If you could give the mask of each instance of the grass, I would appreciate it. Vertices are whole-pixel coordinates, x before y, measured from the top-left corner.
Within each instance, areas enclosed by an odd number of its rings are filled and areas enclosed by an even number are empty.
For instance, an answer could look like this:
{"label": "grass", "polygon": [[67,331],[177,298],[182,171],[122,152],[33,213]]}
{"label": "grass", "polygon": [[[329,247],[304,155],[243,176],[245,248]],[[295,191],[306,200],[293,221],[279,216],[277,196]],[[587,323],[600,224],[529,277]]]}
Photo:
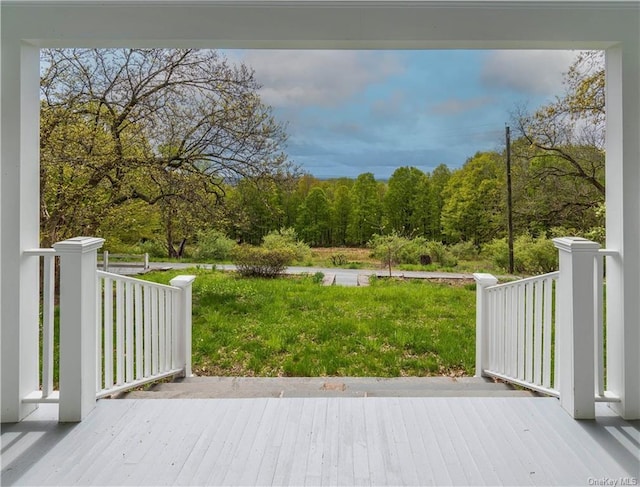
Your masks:
{"label": "grass", "polygon": [[375,279],[370,287],[322,287],[310,276],[273,279],[247,279],[220,272],[193,269],[188,271],[147,274],[145,278],[165,283],[179,273],[195,273],[193,312],[193,371],[199,375],[247,376],[378,376],[473,375],[475,355],[475,295],[469,286],[463,287],[419,281]]}

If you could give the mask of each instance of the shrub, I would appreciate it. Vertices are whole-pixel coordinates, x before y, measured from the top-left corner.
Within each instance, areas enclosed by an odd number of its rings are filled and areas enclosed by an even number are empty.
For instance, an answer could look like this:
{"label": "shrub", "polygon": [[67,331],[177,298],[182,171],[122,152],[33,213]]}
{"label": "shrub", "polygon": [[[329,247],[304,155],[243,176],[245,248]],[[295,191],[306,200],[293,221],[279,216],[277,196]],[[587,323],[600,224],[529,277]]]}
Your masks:
{"label": "shrub", "polygon": [[195,255],[196,258],[204,260],[225,260],[229,258],[233,249],[235,248],[236,244],[233,240],[229,238],[222,232],[218,230],[210,230],[200,234],[198,237],[198,246]]}
{"label": "shrub", "polygon": [[[554,245],[552,240],[542,236],[535,238],[527,234],[517,236],[514,242],[514,271],[519,273],[532,274],[548,273],[557,270],[558,266],[558,252]],[[507,239],[497,239],[484,246],[484,253],[491,258],[493,262],[496,266],[505,270],[508,269],[509,259]]]}
{"label": "shrub", "polygon": [[290,228],[285,228],[278,231],[272,231],[263,238],[262,248],[273,250],[284,250],[293,254],[293,262],[307,262],[311,257],[311,249],[307,244],[299,240],[294,229]]}
{"label": "shrub", "polygon": [[423,237],[418,237],[408,241],[398,252],[398,261],[402,264],[419,264],[421,261],[421,256],[427,254],[426,241]]}
{"label": "shrub", "polygon": [[339,266],[348,265],[348,261],[347,256],[341,253],[337,253],[339,254],[332,254],[330,258],[332,265],[337,267]]}
{"label": "shrub", "polygon": [[154,240],[147,240],[138,244],[137,248],[140,253],[148,253],[150,257],[154,257],[163,258],[167,257],[167,249],[166,245],[158,240],[152,239]]}
{"label": "shrub", "polygon": [[233,261],[241,275],[247,277],[266,277],[270,278],[275,277],[283,273],[288,265],[292,263],[294,259],[294,255],[292,251],[288,249],[271,249],[246,245],[240,245],[235,248],[233,252]]}
{"label": "shrub", "polygon": [[449,252],[458,260],[472,260],[478,257],[478,250],[475,245],[471,242],[459,242],[449,247],[448,248]]}
{"label": "shrub", "polygon": [[430,241],[426,243],[427,256],[428,255],[431,257],[432,261],[441,265],[445,267],[455,267],[458,262],[457,258],[452,254],[442,242],[438,241]]}

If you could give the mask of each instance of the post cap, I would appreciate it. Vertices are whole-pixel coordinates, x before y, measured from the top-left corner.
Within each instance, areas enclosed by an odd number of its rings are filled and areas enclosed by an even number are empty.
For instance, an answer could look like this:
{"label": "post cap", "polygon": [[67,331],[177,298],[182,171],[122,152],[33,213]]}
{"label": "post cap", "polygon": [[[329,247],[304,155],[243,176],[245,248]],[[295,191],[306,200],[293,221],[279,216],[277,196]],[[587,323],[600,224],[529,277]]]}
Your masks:
{"label": "post cap", "polygon": [[600,248],[600,244],[596,242],[580,237],[560,237],[558,238],[554,238],[553,241],[554,245],[560,250],[571,252],[579,252],[584,251],[595,252]]}
{"label": "post cap", "polygon": [[491,274],[485,273],[473,273],[473,277],[477,284],[479,284],[482,286],[492,286],[498,284],[498,279]]}
{"label": "post cap", "polygon": [[53,246],[57,253],[86,253],[101,248],[106,240],[101,238],[91,237],[74,237],[54,244]]}
{"label": "post cap", "polygon": [[174,278],[170,281],[170,285],[176,287],[182,288],[187,286],[191,284],[196,278],[196,276],[194,275],[179,275]]}

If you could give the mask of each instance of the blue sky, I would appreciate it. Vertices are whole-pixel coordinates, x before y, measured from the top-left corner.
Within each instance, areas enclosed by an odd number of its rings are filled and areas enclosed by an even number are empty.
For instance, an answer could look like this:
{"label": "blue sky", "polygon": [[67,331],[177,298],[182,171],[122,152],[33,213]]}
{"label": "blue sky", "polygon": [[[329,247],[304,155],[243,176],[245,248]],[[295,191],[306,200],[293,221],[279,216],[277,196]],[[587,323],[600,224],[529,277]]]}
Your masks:
{"label": "blue sky", "polygon": [[477,151],[504,149],[504,126],[511,121],[514,110],[521,105],[533,110],[563,94],[562,76],[578,53],[566,51],[296,51],[245,50],[225,52],[231,61],[241,60],[254,69],[264,102],[272,106],[277,119],[287,123],[289,157],[306,171],[320,178],[347,176],[354,177],[363,172],[372,172],[379,179],[386,179],[400,166],[415,166],[428,173],[442,162],[452,168],[459,167]]}

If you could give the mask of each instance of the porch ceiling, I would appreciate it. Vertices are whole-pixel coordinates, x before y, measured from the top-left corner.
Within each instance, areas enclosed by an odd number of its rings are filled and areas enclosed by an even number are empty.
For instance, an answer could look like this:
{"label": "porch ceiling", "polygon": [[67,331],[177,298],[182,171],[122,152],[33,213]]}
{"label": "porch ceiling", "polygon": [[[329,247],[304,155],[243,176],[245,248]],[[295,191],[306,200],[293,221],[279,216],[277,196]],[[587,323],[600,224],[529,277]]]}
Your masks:
{"label": "porch ceiling", "polygon": [[228,1],[202,0],[177,1],[165,0],[24,0],[5,0],[2,5],[2,37],[30,40],[41,46],[60,47],[130,47],[134,46],[240,48],[364,48],[387,49],[464,48],[529,48],[568,49],[605,48],[625,39],[638,39],[637,1],[538,1],[514,0],[492,1],[470,0],[409,1],[348,0],[269,1],[249,0]]}

